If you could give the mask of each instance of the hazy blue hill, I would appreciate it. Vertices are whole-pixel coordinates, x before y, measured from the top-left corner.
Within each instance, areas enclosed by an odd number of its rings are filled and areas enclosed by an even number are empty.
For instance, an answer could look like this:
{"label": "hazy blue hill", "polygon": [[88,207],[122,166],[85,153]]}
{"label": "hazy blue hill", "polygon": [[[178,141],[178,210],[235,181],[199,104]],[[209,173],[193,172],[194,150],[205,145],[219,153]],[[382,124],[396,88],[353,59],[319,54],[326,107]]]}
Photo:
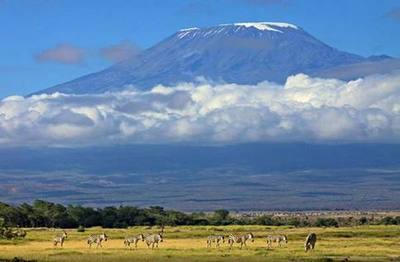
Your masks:
{"label": "hazy blue hill", "polygon": [[157,205],[191,211],[196,210],[214,210],[220,208],[243,210],[260,210],[281,209],[285,210],[332,209],[399,209],[400,185],[400,145],[369,144],[335,145],[300,144],[248,144],[214,147],[175,145],[141,145],[71,149],[51,148],[24,148],[0,149],[0,178],[2,182],[0,189],[0,197],[2,201],[12,203],[30,202],[34,199],[41,199],[68,204],[72,203],[86,205],[104,206],[125,204],[143,206]]}

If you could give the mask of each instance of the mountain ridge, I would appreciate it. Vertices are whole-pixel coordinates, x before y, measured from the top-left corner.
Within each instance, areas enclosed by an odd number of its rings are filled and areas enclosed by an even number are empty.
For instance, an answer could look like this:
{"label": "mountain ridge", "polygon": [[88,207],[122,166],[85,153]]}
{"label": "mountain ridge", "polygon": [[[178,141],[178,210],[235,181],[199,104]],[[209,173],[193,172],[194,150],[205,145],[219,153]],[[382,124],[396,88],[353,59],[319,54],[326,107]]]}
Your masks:
{"label": "mountain ridge", "polygon": [[180,30],[138,55],[98,72],[90,74],[38,92],[36,93],[52,93],[56,92],[84,94],[89,93],[100,93],[108,91],[118,91],[129,85],[145,91],[159,84],[172,86],[182,82],[194,82],[199,76],[214,81],[243,84],[255,84],[266,80],[281,83],[285,82],[287,77],[294,74],[303,73],[319,76],[319,72],[323,71],[325,75],[329,75],[329,69],[343,66],[369,62],[373,63],[392,59],[385,56],[376,56],[368,58],[338,50],[317,39],[298,26],[292,24],[277,22],[258,22],[254,23],[241,23],[225,24],[202,28],[189,28]]}

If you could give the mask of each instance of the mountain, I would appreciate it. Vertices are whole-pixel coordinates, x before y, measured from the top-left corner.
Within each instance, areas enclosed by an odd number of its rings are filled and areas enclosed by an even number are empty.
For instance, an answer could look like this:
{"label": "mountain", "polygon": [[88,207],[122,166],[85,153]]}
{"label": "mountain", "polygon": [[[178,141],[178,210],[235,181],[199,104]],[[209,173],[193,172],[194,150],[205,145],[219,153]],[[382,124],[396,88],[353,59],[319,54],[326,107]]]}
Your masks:
{"label": "mountain", "polygon": [[[334,72],[341,71],[343,66],[354,65],[373,64],[392,59],[386,56],[378,56],[367,58],[338,50],[320,41],[298,26],[286,23],[280,23],[258,22],[259,23],[244,23],[226,24],[205,28],[190,28],[181,30],[135,57],[112,66],[102,71],[84,76],[74,80],[43,90],[37,93],[50,93],[57,92],[82,94],[87,93],[101,93],[107,91],[118,90],[130,85],[143,90],[148,89],[158,84],[171,85],[181,82],[194,82],[199,76],[210,80],[242,84],[253,84],[266,80],[283,83],[289,75],[300,73],[305,73],[317,76],[322,75],[329,75],[335,77]],[[352,77],[345,67],[346,78]],[[400,67],[398,62],[395,68]]]}

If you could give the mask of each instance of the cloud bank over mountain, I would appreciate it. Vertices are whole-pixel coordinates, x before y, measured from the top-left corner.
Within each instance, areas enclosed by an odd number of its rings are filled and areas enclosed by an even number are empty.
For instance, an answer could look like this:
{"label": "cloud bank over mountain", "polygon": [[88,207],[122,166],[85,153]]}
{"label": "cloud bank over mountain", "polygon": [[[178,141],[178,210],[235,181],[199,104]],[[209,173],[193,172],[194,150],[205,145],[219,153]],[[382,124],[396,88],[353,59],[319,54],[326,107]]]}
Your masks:
{"label": "cloud bank over mountain", "polygon": [[267,82],[251,85],[225,84],[202,81],[195,83],[184,83],[169,87],[159,85],[148,91],[140,91],[130,87],[121,92],[85,95],[60,94],[60,93],[38,95],[26,98],[18,96],[7,97],[0,102],[0,142],[1,146],[42,145],[65,146],[106,145],[144,143],[177,143],[228,144],[246,142],[268,142],[297,141],[327,143],[354,142],[383,142],[396,143],[400,142],[400,73],[376,75],[348,82],[335,79],[314,78],[301,74],[289,77],[284,85]]}

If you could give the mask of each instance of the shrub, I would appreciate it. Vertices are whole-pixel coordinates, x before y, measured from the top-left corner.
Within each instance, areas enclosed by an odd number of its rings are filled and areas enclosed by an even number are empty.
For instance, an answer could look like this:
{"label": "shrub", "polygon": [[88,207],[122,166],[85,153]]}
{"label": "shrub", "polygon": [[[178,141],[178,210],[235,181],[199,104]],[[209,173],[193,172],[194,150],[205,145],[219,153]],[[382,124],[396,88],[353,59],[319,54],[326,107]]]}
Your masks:
{"label": "shrub", "polygon": [[85,227],[81,225],[77,228],[77,232],[85,232]]}

